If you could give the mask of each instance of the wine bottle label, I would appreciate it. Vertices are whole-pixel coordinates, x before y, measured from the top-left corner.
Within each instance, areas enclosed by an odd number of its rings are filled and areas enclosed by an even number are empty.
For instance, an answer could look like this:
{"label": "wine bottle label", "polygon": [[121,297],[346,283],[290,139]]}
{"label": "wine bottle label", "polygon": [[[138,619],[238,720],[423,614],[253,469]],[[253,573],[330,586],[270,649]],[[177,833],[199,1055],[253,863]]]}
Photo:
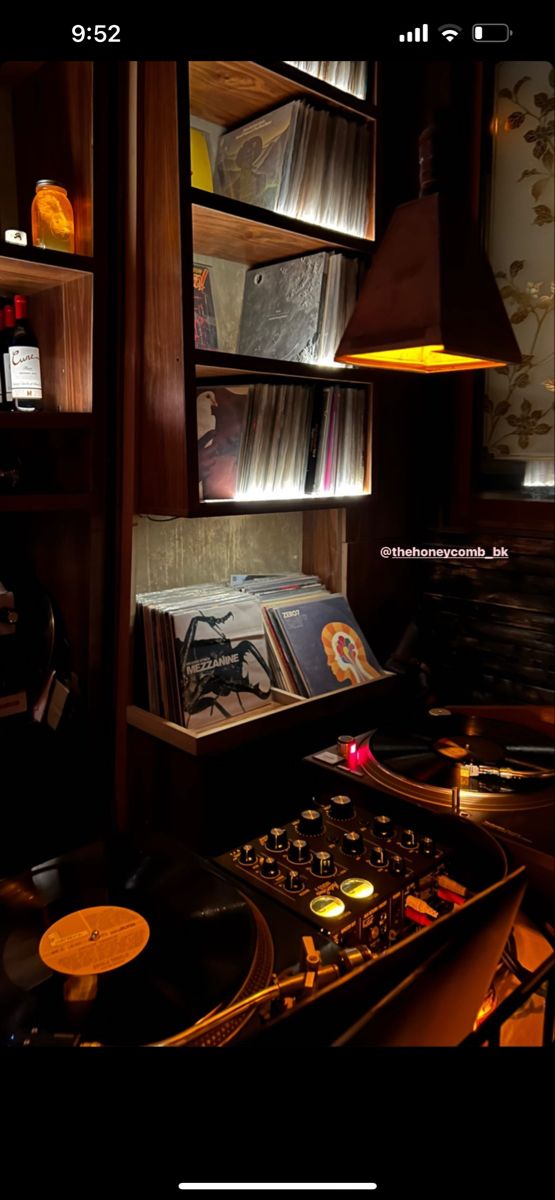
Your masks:
{"label": "wine bottle label", "polygon": [[5,383],[5,405],[11,407],[13,403],[10,366],[10,358],[7,350],[3,355],[3,359]]}
{"label": "wine bottle label", "polygon": [[20,399],[42,400],[42,393],[40,362],[40,353],[37,347],[29,347],[22,345],[9,347],[9,360],[12,394],[14,402]]}

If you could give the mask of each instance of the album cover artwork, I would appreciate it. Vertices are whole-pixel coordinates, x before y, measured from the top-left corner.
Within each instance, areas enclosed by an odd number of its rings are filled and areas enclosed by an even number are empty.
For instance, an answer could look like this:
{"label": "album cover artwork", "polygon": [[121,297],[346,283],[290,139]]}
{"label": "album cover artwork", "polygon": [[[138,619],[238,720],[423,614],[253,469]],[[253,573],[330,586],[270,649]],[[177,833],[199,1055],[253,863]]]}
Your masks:
{"label": "album cover artwork", "polygon": [[344,596],[338,594],[304,601],[298,600],[289,608],[276,608],[274,612],[300,671],[306,683],[308,694],[313,696],[359,684],[370,682],[385,675],[366,640]]}
{"label": "album cover artwork", "polygon": [[248,386],[222,387],[200,390],[197,394],[197,419],[199,474],[199,492],[201,500],[233,499],[236,495],[238,466],[249,391]]}
{"label": "album cover artwork", "polygon": [[217,327],[210,280],[210,269],[205,265],[193,263],[194,324],[195,343],[196,349],[218,349]]}
{"label": "album cover artwork", "polygon": [[193,729],[199,729],[256,708],[269,702],[271,686],[261,609],[256,601],[238,599],[237,603],[215,604],[196,607],[183,614],[173,614],[174,640],[180,686],[184,726]]}

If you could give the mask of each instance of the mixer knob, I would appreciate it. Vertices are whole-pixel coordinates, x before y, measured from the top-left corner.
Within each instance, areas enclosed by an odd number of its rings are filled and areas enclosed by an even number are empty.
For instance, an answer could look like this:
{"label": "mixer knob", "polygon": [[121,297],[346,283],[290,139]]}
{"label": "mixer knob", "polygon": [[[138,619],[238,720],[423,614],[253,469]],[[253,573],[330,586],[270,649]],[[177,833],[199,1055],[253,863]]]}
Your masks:
{"label": "mixer knob", "polygon": [[364,843],[361,832],[357,830],[349,830],[343,834],[342,843],[342,849],[345,854],[354,855],[361,855],[364,851]]}
{"label": "mixer knob", "polygon": [[393,830],[393,823],[391,818],[386,815],[380,815],[375,817],[373,823],[373,828],[375,836],[386,839],[392,836]]}
{"label": "mixer knob", "polygon": [[403,875],[405,870],[405,865],[402,857],[396,854],[391,854],[389,858],[389,870],[392,875]]}
{"label": "mixer knob", "polygon": [[333,875],[335,870],[333,857],[330,851],[316,851],[312,857],[312,873],[319,877],[324,877]]}
{"label": "mixer knob", "polygon": [[285,882],[285,889],[290,892],[295,892],[303,889],[303,880],[300,874],[296,871],[293,870],[288,872]]}
{"label": "mixer knob", "polygon": [[317,836],[323,834],[323,820],[321,812],[316,809],[307,809],[302,812],[299,821],[299,830],[302,834],[310,836]]}
{"label": "mixer knob", "polygon": [[377,868],[385,867],[387,864],[387,856],[382,846],[377,846],[371,848],[370,855],[370,861],[373,866]]}
{"label": "mixer knob", "polygon": [[405,848],[410,849],[416,848],[417,842],[415,832],[411,829],[404,829],[401,834],[401,843]]}
{"label": "mixer knob", "polygon": [[276,877],[279,873],[279,865],[275,860],[267,856],[263,861],[261,868],[261,875],[266,878]]}
{"label": "mixer knob", "polygon": [[276,852],[286,850],[288,846],[287,832],[285,828],[279,827],[274,827],[269,832],[267,836],[266,843],[267,849]]}
{"label": "mixer knob", "polygon": [[331,798],[330,805],[330,815],[332,819],[342,821],[352,819],[354,815],[354,807],[352,799],[345,795],[338,795]]}
{"label": "mixer knob", "polygon": [[245,844],[240,848],[239,855],[239,861],[241,865],[250,866],[257,862],[257,855],[254,846],[250,844]]}
{"label": "mixer knob", "polygon": [[310,858],[310,852],[308,844],[305,839],[295,839],[290,843],[288,856],[290,861],[296,864],[301,864],[307,862]]}
{"label": "mixer knob", "polygon": [[427,856],[433,855],[435,849],[434,844],[432,838],[428,836],[423,836],[420,840],[420,849],[422,854]]}

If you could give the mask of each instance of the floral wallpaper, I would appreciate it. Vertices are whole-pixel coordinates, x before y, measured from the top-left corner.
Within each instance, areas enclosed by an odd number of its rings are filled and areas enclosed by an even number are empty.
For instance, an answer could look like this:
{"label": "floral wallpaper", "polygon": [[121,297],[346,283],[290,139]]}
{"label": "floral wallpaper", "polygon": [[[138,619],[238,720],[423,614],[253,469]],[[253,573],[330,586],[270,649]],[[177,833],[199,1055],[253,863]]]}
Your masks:
{"label": "floral wallpaper", "polygon": [[534,464],[544,459],[544,479],[550,476],[549,460],[553,459],[554,397],[554,334],[553,317],[555,285],[553,281],[554,245],[554,150],[555,70],[545,62],[504,62],[497,67],[495,110],[492,131],[494,140],[488,253],[524,359],[519,367],[507,366],[486,373],[486,394],[484,402],[484,446],[493,458],[512,458]]}

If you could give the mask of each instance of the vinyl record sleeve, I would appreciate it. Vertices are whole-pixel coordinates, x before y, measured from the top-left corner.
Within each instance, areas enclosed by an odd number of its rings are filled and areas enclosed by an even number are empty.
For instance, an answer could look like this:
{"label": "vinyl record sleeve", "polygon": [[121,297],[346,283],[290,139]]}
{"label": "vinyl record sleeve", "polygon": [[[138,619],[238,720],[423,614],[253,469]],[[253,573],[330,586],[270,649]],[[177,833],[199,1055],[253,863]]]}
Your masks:
{"label": "vinyl record sleeve", "polygon": [[263,622],[259,604],[255,601],[236,598],[232,601],[195,606],[185,613],[173,615],[175,650],[181,693],[183,725],[194,730],[205,727],[269,703],[270,679]]}
{"label": "vinyl record sleeve", "polygon": [[386,674],[378,664],[344,596],[337,594],[320,598],[293,601],[290,608],[279,607],[274,610],[276,619],[282,629],[293,656],[307,684],[309,695],[315,696],[361,683],[369,682]]}

